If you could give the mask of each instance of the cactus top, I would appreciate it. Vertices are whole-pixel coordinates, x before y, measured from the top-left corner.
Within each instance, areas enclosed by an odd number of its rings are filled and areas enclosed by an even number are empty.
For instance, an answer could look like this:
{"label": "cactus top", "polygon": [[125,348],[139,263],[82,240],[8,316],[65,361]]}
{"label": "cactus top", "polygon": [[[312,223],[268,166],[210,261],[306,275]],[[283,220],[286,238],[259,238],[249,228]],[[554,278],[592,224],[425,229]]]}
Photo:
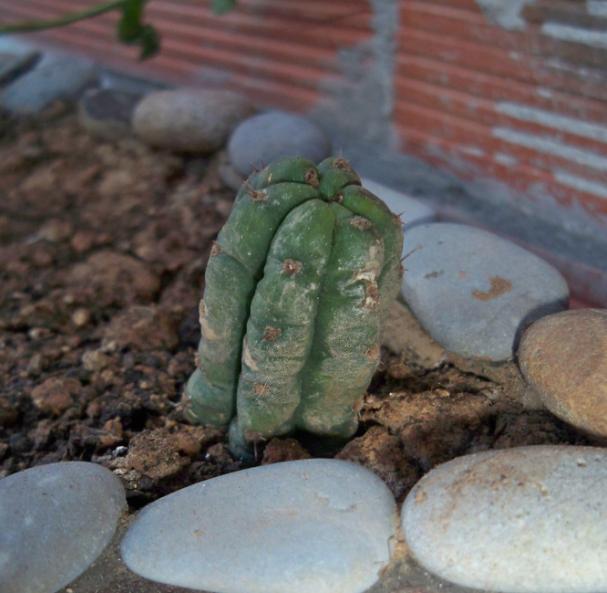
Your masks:
{"label": "cactus top", "polygon": [[379,360],[379,332],[387,308],[398,292],[402,273],[400,259],[403,238],[400,220],[375,196],[360,186],[360,178],[343,158],[330,157],[317,166],[301,157],[280,160],[247,178],[237,195],[230,217],[213,245],[206,271],[204,296],[200,304],[201,340],[198,353],[198,367],[189,380],[186,391],[191,401],[192,414],[203,424],[225,426],[233,420],[230,430],[233,447],[299,429],[330,436],[350,436],[357,428],[356,404],[366,389]]}

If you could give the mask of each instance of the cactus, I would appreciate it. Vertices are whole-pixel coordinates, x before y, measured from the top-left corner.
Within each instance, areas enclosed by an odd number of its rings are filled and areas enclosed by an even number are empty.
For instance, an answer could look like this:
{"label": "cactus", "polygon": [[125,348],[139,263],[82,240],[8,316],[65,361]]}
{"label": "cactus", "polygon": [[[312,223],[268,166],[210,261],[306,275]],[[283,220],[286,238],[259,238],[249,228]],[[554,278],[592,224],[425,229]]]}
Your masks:
{"label": "cactus", "polygon": [[331,157],[317,166],[301,157],[281,160],[250,176],[239,191],[231,214],[213,246],[206,271],[204,296],[200,303],[201,339],[198,352],[198,367],[185,386],[194,418],[205,425],[230,426],[231,449],[243,456],[251,443],[297,430],[346,439],[356,431],[358,423],[356,405],[363,395],[379,362],[381,323],[400,286],[402,271],[400,259],[403,239],[400,221],[377,197],[361,187],[359,177],[344,159]]}

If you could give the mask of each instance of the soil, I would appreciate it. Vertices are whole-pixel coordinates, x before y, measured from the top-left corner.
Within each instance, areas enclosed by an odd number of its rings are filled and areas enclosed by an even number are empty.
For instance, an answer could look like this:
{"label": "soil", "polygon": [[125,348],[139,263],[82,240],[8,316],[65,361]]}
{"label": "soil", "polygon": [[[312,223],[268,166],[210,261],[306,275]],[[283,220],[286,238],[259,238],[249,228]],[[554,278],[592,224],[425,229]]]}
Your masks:
{"label": "soil", "polygon": [[[209,158],[182,157],[146,147],[135,140],[100,141],[83,132],[71,107],[56,105],[34,119],[16,121],[0,117],[0,477],[40,464],[68,460],[89,460],[110,468],[124,481],[131,510],[195,482],[240,469],[242,465],[229,454],[224,431],[192,425],[184,416],[183,386],[193,369],[199,333],[197,308],[202,289],[205,265],[215,236],[230,212],[234,193],[220,180],[221,153]],[[348,444],[323,443],[304,435],[273,440],[257,449],[258,464],[323,455],[356,461],[378,473],[400,501],[419,477],[435,465],[460,455],[485,449],[548,443],[581,443],[584,439],[547,412],[526,408],[511,386],[443,360],[429,366],[404,351],[395,352],[384,346],[381,363],[360,411],[361,429]]]}

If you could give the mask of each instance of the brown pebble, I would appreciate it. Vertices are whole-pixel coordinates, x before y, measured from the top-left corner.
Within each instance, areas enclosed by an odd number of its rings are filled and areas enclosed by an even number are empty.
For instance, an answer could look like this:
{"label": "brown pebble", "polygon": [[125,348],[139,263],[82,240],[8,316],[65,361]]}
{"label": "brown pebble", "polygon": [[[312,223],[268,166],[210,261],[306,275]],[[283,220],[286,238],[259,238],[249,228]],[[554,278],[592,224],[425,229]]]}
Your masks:
{"label": "brown pebble", "polygon": [[72,248],[78,253],[82,253],[87,251],[94,245],[95,241],[95,236],[92,232],[86,231],[78,231],[72,238],[70,243]]}
{"label": "brown pebble", "polygon": [[38,238],[53,242],[59,242],[68,238],[72,232],[72,227],[69,221],[55,219],[51,219],[42,226],[38,232]]}
{"label": "brown pebble", "polygon": [[149,300],[155,295],[160,286],[159,278],[151,272],[147,266],[133,257],[110,251],[103,251],[92,254],[85,262],[76,264],[69,273],[68,281],[73,286],[94,293],[97,302],[129,304],[134,301]]}
{"label": "brown pebble", "polygon": [[92,372],[98,372],[108,367],[111,362],[111,358],[105,354],[100,350],[86,351],[82,356],[82,363],[85,369]]}
{"label": "brown pebble", "polygon": [[164,479],[179,473],[184,467],[190,464],[190,460],[188,456],[181,454],[178,440],[174,434],[165,429],[161,428],[142,432],[133,437],[129,444],[129,450],[126,460],[126,466],[137,471],[143,475],[154,480]]}
{"label": "brown pebble", "polygon": [[103,426],[103,431],[98,438],[100,448],[106,448],[113,447],[118,444],[123,440],[123,427],[120,418],[116,417],[105,422]]}
{"label": "brown pebble", "polygon": [[126,458],[126,464],[129,469],[134,469],[143,475],[153,479],[162,479],[176,474],[188,463],[187,458],[181,456],[174,446],[171,435],[160,430],[148,431],[137,434],[131,441],[129,445],[129,452]]}
{"label": "brown pebble", "polygon": [[518,353],[520,367],[526,379],[538,393],[547,408],[556,416],[587,433],[607,438],[607,309],[577,309],[546,316],[530,326],[523,336]]}
{"label": "brown pebble", "polygon": [[86,410],[86,414],[88,418],[93,418],[98,417],[101,413],[103,409],[102,403],[98,400],[94,400],[88,404]]}
{"label": "brown pebble", "polygon": [[114,317],[104,331],[103,350],[115,350],[129,347],[140,351],[163,349],[172,349],[176,347],[179,341],[175,324],[170,316],[163,310],[155,306],[133,306]]}
{"label": "brown pebble", "polygon": [[32,400],[35,406],[42,412],[58,416],[70,407],[73,403],[76,396],[80,393],[82,386],[77,379],[61,377],[50,377],[32,390],[31,395]]}
{"label": "brown pebble", "polygon": [[83,308],[79,308],[74,311],[71,318],[73,323],[78,327],[82,327],[88,324],[91,318],[91,314],[89,310]]}
{"label": "brown pebble", "polygon": [[42,327],[34,327],[29,330],[28,335],[32,340],[40,340],[48,337],[52,334],[49,329]]}

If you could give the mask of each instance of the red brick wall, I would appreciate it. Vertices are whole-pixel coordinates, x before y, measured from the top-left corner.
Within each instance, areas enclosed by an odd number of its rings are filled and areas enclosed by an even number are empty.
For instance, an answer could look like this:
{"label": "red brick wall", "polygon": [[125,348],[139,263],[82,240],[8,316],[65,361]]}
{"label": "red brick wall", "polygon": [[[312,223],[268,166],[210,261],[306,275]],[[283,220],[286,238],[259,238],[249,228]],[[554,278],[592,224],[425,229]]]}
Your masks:
{"label": "red brick wall", "polygon": [[[338,48],[353,45],[370,36],[369,20],[371,9],[365,0],[297,0],[239,0],[237,10],[220,17],[213,15],[206,0],[152,0],[147,7],[148,18],[162,34],[162,54],[144,63],[136,62],[137,51],[116,43],[114,33],[115,15],[105,15],[64,28],[38,34],[41,38],[82,51],[107,65],[172,82],[205,82],[232,86],[245,92],[260,103],[302,110],[309,108],[319,100],[319,87],[322,81],[338,76],[335,57]],[[0,0],[0,20],[11,20],[50,17],[91,6],[96,0]]]}
{"label": "red brick wall", "polygon": [[[238,9],[219,18],[211,14],[207,0],[150,0],[147,14],[163,35],[163,52],[143,65],[136,60],[136,50],[114,42],[115,14],[40,34],[38,38],[77,49],[112,67],[173,82],[228,85],[240,89],[262,104],[307,111],[327,95],[328,83],[341,80],[354,87],[356,82],[343,71],[342,51],[373,40],[373,14],[395,1],[399,10],[393,89],[393,122],[400,148],[470,180],[489,177],[504,182],[521,200],[536,201],[539,209],[561,211],[607,232],[607,0],[550,0],[490,2],[486,0],[382,0],[248,0],[238,0]],[[1,20],[51,17],[93,4],[95,0],[0,0]],[[504,16],[486,6],[512,7]],[[522,4],[520,13],[511,9]]]}
{"label": "red brick wall", "polygon": [[551,196],[558,204],[607,222],[607,3],[578,0],[539,0],[524,7],[516,19],[503,18],[501,24],[482,11],[475,0],[401,0],[401,22],[396,80],[395,121],[405,149],[466,177],[489,175],[505,181],[521,193]]}

